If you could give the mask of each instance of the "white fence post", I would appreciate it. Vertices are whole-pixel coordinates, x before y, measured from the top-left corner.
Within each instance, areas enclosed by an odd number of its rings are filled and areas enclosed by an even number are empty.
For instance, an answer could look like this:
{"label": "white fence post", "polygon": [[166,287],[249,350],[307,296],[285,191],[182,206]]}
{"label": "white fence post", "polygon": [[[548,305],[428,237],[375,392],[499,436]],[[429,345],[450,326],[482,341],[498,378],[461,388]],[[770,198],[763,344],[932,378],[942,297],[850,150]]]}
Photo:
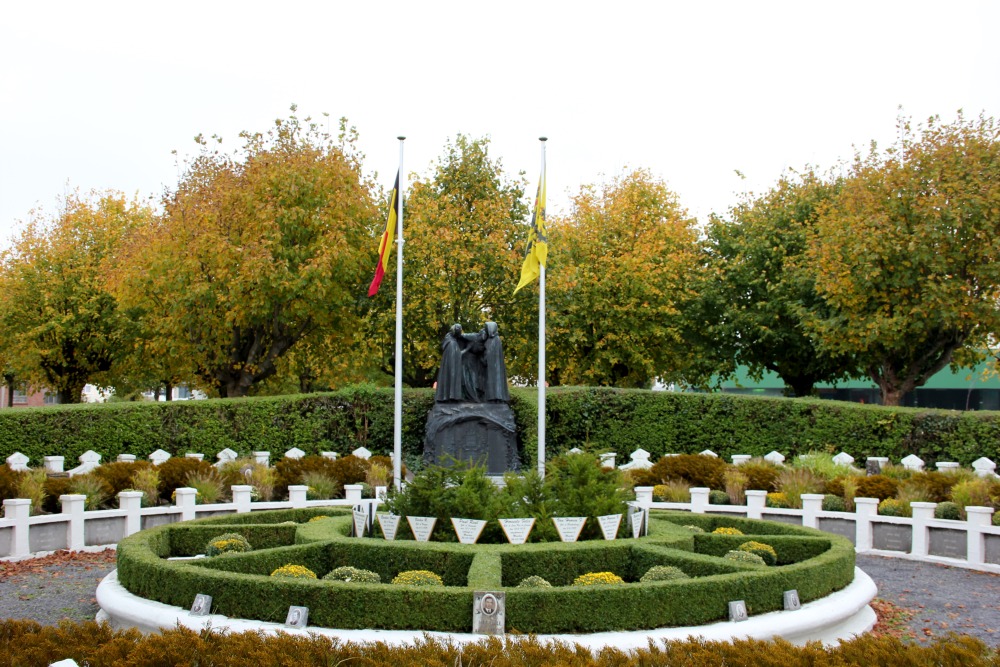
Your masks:
{"label": "white fence post", "polygon": [[67,527],[67,549],[74,551],[84,548],[84,519],[85,503],[87,496],[83,494],[66,494],[59,497],[62,507],[62,513],[70,515]]}
{"label": "white fence post", "polygon": [[745,492],[747,507],[747,518],[754,519],[761,519],[763,515],[763,510],[766,506],[766,500],[767,492],[763,490],[748,490]]}
{"label": "white fence post", "polygon": [[58,473],[64,472],[64,468],[65,456],[43,456],[44,467],[47,472]]}
{"label": "white fence post", "polygon": [[638,486],[634,488],[636,496],[636,502],[644,507],[648,507],[653,501],[653,486]]}
{"label": "white fence post", "polygon": [[985,563],[985,537],[983,529],[991,525],[992,515],[994,511],[991,507],[970,506],[965,508],[967,516],[967,560],[970,565],[977,566]]}
{"label": "white fence post", "polygon": [[752,457],[751,455],[732,455],[731,458],[733,465],[737,466],[741,465],[750,461]]}
{"label": "white fence post", "polygon": [[362,499],[362,494],[363,486],[360,484],[349,484],[344,486],[346,500],[354,502],[360,502]]}
{"label": "white fence post", "polygon": [[121,491],[118,495],[120,509],[126,512],[126,523],[125,536],[129,536],[141,530],[141,503],[144,492],[140,491]]}
{"label": "white fence post", "polygon": [[818,513],[822,510],[823,494],[801,494],[803,509],[803,526],[818,529]]}
{"label": "white fence post", "polygon": [[253,485],[231,485],[233,502],[236,506],[236,513],[250,513],[251,508]]}
{"label": "white fence post", "polygon": [[11,557],[22,557],[30,555],[29,540],[29,522],[31,503],[31,499],[3,499],[4,517],[13,521],[13,534],[11,544]]}
{"label": "white fence post", "polygon": [[933,520],[936,503],[928,502],[911,502],[912,514],[912,529],[911,554],[915,556],[924,557],[928,556],[929,540],[929,531],[928,522]]}
{"label": "white fence post", "polygon": [[877,516],[877,509],[879,501],[877,498],[855,498],[856,539],[855,544],[857,551],[867,551],[872,549],[872,540],[873,536],[872,521],[872,517]]}
{"label": "white fence post", "polygon": [[180,509],[181,521],[193,520],[196,514],[195,509],[197,494],[197,490],[189,487],[180,487],[175,490],[175,506]]}
{"label": "white fence post", "polygon": [[308,486],[304,485],[288,485],[289,500],[292,508],[301,508],[306,506]]}
{"label": "white fence post", "polygon": [[690,488],[691,502],[691,509],[692,513],[697,513],[701,514],[706,512],[706,510],[709,505],[709,499],[710,489],[705,487],[695,487]]}
{"label": "white fence post", "polygon": [[269,466],[270,452],[268,451],[253,451],[252,454],[254,459],[257,464],[267,467]]}

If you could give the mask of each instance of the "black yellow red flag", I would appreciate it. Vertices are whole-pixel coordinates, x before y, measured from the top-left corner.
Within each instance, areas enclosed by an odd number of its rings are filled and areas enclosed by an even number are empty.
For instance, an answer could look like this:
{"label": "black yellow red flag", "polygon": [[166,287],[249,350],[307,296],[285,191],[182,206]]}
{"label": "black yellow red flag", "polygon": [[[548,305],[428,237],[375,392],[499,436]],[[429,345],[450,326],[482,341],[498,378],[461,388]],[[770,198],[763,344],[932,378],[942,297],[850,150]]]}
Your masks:
{"label": "black yellow red flag", "polygon": [[379,249],[379,258],[374,277],[367,295],[371,297],[377,293],[388,266],[390,252],[396,229],[399,212],[399,189],[400,177],[398,171],[395,182],[390,198],[390,208],[385,230],[381,238]]}

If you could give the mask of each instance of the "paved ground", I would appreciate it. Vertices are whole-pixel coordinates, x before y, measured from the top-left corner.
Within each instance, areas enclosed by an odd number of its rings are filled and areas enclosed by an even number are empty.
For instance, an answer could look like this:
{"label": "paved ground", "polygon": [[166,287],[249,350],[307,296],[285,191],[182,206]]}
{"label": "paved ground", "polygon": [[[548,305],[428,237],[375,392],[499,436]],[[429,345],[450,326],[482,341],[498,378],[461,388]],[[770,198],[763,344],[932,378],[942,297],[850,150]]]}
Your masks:
{"label": "paved ground", "polygon": [[[858,565],[870,575],[879,587],[878,602],[874,605],[880,614],[880,631],[896,634],[922,643],[950,632],[974,635],[995,647],[1000,647],[1000,575],[884,557],[858,555]],[[48,557],[14,563],[0,562],[0,618],[30,618],[45,624],[56,624],[61,620],[93,620],[98,610],[94,592],[100,579],[114,568],[114,550],[98,553],[59,553]]]}

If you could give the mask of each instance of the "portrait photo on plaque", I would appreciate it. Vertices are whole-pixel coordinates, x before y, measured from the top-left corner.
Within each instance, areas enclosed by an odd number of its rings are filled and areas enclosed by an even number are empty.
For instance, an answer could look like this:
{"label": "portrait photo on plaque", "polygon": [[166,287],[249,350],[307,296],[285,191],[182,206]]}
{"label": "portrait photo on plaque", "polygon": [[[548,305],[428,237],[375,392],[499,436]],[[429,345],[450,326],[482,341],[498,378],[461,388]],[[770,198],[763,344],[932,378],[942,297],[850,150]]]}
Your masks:
{"label": "portrait photo on plaque", "polygon": [[303,606],[290,606],[288,612],[286,619],[285,626],[292,628],[303,628],[307,626],[308,614],[308,608]]}
{"label": "portrait photo on plaque", "polygon": [[740,622],[748,620],[748,613],[745,601],[741,600],[729,602],[729,609],[730,621],[735,622]]}
{"label": "portrait photo on plaque", "polygon": [[505,630],[505,592],[474,592],[473,622],[473,632],[483,634],[503,634]]}
{"label": "portrait photo on plaque", "polygon": [[197,594],[190,611],[191,615],[196,616],[204,616],[209,614],[210,612],[213,597],[205,594]]}
{"label": "portrait photo on plaque", "polygon": [[790,590],[784,592],[783,596],[784,600],[784,609],[789,611],[793,610],[797,610],[801,608],[801,603],[798,595],[797,590]]}

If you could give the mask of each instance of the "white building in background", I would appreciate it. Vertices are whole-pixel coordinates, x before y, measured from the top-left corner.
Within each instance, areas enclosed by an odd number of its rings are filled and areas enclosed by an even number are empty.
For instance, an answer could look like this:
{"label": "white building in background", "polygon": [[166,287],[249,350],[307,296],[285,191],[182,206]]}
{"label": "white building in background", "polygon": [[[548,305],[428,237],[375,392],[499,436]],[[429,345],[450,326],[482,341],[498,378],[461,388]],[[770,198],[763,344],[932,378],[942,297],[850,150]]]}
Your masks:
{"label": "white building in background", "polygon": [[[109,389],[102,389],[90,384],[84,386],[83,395],[83,402],[92,403],[98,403],[107,402],[114,394],[113,388]],[[171,400],[179,401],[190,400],[202,400],[207,398],[206,394],[199,390],[191,390],[185,385],[172,387],[172,393]],[[154,401],[154,392],[150,390],[142,394],[144,400],[150,401]],[[166,401],[166,395],[161,392],[158,398],[159,401]]]}

